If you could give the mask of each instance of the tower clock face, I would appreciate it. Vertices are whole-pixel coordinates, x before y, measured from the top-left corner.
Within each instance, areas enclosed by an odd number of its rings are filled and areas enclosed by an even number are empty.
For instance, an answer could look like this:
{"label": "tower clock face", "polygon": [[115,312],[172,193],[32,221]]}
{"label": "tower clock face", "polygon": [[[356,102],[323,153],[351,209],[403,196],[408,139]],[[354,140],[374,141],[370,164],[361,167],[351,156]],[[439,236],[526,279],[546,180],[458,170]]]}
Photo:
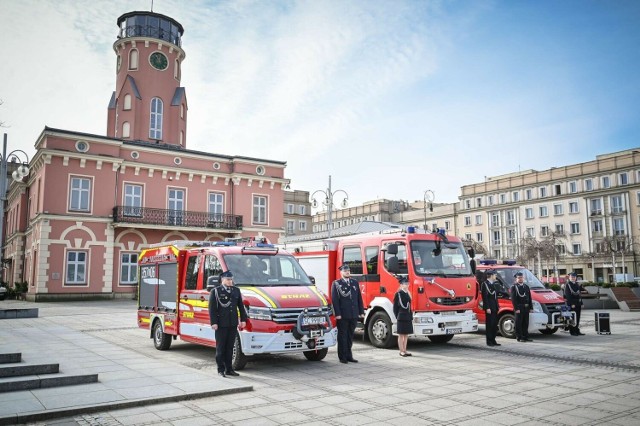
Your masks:
{"label": "tower clock face", "polygon": [[158,52],[155,52],[150,55],[149,60],[151,65],[155,68],[159,70],[164,70],[166,69],[168,65],[168,61],[166,56],[162,53]]}

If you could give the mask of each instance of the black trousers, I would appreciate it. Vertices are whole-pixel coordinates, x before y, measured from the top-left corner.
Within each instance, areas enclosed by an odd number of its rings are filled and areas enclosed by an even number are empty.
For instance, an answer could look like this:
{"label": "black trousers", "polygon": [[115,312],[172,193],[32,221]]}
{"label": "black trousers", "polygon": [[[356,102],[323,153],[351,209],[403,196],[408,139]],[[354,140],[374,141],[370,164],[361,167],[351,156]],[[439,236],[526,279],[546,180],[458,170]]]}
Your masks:
{"label": "black trousers", "polygon": [[352,319],[341,319],[337,320],[338,338],[338,356],[340,360],[348,360],[353,359],[352,352],[353,337],[358,320],[356,317]]}
{"label": "black trousers", "polygon": [[576,307],[571,309],[576,312],[576,322],[575,326],[571,327],[570,328],[570,332],[571,334],[575,334],[579,332],[579,328],[581,313],[581,307],[582,307],[580,302],[576,302],[575,306]]}
{"label": "black trousers", "polygon": [[227,372],[233,370],[232,366],[233,348],[234,343],[237,333],[237,327],[220,327],[215,331],[216,345],[216,360],[218,372]]}
{"label": "black trousers", "polygon": [[520,313],[515,313],[516,331],[516,335],[517,339],[525,339],[529,338],[528,332],[529,324],[529,309],[521,307],[517,309],[520,310]]}
{"label": "black trousers", "polygon": [[498,322],[498,314],[496,309],[492,309],[490,314],[485,311],[486,317],[486,343],[488,344],[492,343],[496,343],[497,328]]}

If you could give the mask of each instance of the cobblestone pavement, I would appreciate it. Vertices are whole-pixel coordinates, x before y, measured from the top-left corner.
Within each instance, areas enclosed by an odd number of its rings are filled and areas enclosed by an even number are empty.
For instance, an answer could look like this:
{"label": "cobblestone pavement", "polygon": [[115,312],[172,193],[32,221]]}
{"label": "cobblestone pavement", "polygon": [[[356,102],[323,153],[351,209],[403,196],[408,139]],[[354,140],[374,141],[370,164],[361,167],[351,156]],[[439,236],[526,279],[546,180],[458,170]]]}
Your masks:
{"label": "cobblestone pavement", "polygon": [[[268,425],[327,424],[334,425],[391,424],[414,425],[534,425],[636,425],[640,424],[640,362],[638,358],[640,343],[640,314],[610,310],[612,335],[597,335],[594,330],[593,311],[584,311],[582,329],[588,335],[575,337],[561,331],[549,336],[535,333],[532,344],[499,338],[500,348],[485,347],[483,333],[456,336],[449,344],[437,345],[421,339],[411,339],[408,346],[414,357],[399,357],[397,350],[378,349],[359,339],[354,346],[354,356],[361,362],[345,365],[338,362],[334,348],[323,362],[308,362],[301,356],[266,356],[254,359],[241,373],[241,380],[253,386],[254,391],[81,415],[33,424],[44,425],[210,425]],[[82,305],[38,304],[40,315],[112,345],[129,349],[142,359],[167,363],[187,368],[197,374],[215,373],[214,350],[177,341],[167,352],[156,351],[147,333],[135,327],[135,301],[88,302],[91,314]]]}

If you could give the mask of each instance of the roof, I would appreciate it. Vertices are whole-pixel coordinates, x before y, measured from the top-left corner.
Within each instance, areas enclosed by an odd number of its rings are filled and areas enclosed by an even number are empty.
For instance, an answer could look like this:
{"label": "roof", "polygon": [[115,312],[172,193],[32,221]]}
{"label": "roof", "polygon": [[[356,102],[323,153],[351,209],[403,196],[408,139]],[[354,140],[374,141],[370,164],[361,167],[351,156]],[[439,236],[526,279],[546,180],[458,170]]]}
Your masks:
{"label": "roof", "polygon": [[[391,229],[403,229],[402,225],[396,223],[388,222],[363,221],[357,223],[351,224],[331,231],[331,238],[336,237],[347,236],[373,232],[385,231]],[[287,243],[301,241],[317,240],[329,238],[328,231],[323,231],[321,232],[287,237],[281,238],[281,243]]]}

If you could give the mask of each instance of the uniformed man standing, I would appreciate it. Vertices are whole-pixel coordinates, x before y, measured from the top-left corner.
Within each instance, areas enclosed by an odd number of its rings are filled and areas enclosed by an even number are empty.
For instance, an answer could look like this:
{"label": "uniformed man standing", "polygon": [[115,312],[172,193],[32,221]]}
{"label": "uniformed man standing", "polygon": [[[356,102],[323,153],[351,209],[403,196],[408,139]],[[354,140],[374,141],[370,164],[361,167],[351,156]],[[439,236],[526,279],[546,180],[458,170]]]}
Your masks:
{"label": "uniformed man standing", "polygon": [[515,314],[516,330],[516,335],[518,342],[532,342],[528,335],[529,321],[529,313],[532,306],[532,300],[529,287],[524,282],[524,277],[522,272],[518,272],[514,275],[516,282],[511,288],[511,298]]}
{"label": "uniformed man standing", "polygon": [[[211,290],[209,301],[209,312],[211,327],[215,330],[216,350],[216,358],[218,373],[223,377],[240,375],[232,369],[232,360],[234,343],[238,332],[238,325],[243,329],[246,324],[247,315],[244,307],[240,290],[233,285],[233,275],[231,271],[225,271],[220,276],[221,284]],[[240,323],[238,320],[238,312],[240,317]]]}
{"label": "uniformed man standing", "polygon": [[488,269],[486,272],[486,280],[481,285],[482,299],[486,317],[486,342],[487,346],[502,346],[496,340],[498,320],[498,297],[500,292],[496,280],[496,271],[492,269]]}
{"label": "uniformed man standing", "polygon": [[364,318],[364,309],[362,297],[360,290],[359,283],[354,279],[350,278],[350,269],[347,264],[343,264],[339,268],[341,275],[341,279],[335,280],[332,284],[332,288],[331,293],[333,308],[337,322],[338,336],[338,356],[341,363],[354,362],[359,362],[352,356],[352,348],[354,332],[359,318]]}
{"label": "uniformed man standing", "polygon": [[577,273],[572,271],[567,276],[568,280],[565,285],[563,294],[567,304],[576,314],[576,320],[575,325],[570,326],[570,334],[574,336],[585,335],[579,330],[582,302],[581,292],[585,290],[582,285],[576,281],[577,279]]}

